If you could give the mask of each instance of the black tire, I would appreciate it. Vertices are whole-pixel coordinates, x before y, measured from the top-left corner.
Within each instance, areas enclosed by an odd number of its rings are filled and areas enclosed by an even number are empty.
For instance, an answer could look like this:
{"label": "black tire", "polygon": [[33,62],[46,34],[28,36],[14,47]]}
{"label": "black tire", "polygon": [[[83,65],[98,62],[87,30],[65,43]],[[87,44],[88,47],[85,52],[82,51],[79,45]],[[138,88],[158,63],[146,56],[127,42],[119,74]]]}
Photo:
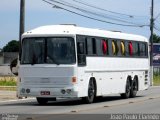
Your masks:
{"label": "black tire", "polygon": [[126,99],[130,97],[131,86],[129,78],[127,78],[126,84],[126,88],[125,93],[122,93],[121,96],[122,98]]}
{"label": "black tire", "polygon": [[130,97],[132,98],[136,97],[136,96],[138,89],[138,83],[136,79],[135,78],[132,82],[130,93]]}
{"label": "black tire", "polygon": [[38,103],[41,105],[46,105],[48,101],[48,99],[46,98],[40,98],[38,97],[36,98]]}
{"label": "black tire", "polygon": [[94,100],[96,96],[96,90],[95,85],[93,81],[94,80],[90,80],[88,87],[88,96],[87,97],[83,97],[82,99],[85,103],[89,104],[93,103]]}

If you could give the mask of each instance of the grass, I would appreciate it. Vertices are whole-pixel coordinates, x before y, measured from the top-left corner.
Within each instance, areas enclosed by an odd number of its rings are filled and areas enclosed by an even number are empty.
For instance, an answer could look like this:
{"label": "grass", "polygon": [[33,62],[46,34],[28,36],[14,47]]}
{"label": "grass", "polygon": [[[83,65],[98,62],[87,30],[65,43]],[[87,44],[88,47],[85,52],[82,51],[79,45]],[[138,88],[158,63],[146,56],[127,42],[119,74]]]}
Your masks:
{"label": "grass", "polygon": [[160,86],[160,74],[154,74],[153,77],[153,85],[156,86]]}
{"label": "grass", "polygon": [[0,77],[0,86],[16,86],[17,85],[16,78],[17,77]]}

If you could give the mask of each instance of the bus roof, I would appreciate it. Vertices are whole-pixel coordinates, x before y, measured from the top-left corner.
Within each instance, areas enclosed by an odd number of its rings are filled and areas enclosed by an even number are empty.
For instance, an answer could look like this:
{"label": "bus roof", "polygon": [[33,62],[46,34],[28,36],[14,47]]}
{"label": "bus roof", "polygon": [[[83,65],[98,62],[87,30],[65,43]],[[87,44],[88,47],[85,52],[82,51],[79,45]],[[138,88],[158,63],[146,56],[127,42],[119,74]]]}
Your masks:
{"label": "bus roof", "polygon": [[80,35],[84,35],[93,36],[109,38],[119,39],[132,40],[139,41],[143,41],[148,42],[148,39],[142,36],[138,35],[124,33],[111,31],[102,30],[98,29],[88,28],[80,27],[73,25],[49,25],[47,26],[42,26],[37,28],[24,33],[22,37],[22,38],[27,37],[31,37],[46,36],[44,37],[49,36],[53,36],[57,35],[57,36],[62,35],[64,35],[62,36],[67,35],[67,36],[72,35],[72,36],[77,34]]}

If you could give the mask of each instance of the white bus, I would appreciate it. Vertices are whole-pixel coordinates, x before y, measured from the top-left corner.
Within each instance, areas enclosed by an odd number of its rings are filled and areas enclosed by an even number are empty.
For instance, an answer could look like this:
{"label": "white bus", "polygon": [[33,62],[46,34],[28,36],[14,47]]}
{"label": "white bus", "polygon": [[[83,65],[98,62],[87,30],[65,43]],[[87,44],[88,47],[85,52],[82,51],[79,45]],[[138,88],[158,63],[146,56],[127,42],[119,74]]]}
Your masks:
{"label": "white bus", "polygon": [[39,104],[45,104],[51,100],[56,100],[56,98],[81,98],[87,103],[92,103],[96,98],[109,95],[110,94],[120,94],[124,98],[135,97],[137,92],[138,91],[147,89],[150,85],[149,74],[149,55],[148,40],[144,37],[136,35],[122,33],[120,32],[105,31],[103,30],[78,27],[74,25],[52,25],[50,26],[43,26],[27,32],[22,35],[22,52],[19,69],[18,97],[36,97]]}

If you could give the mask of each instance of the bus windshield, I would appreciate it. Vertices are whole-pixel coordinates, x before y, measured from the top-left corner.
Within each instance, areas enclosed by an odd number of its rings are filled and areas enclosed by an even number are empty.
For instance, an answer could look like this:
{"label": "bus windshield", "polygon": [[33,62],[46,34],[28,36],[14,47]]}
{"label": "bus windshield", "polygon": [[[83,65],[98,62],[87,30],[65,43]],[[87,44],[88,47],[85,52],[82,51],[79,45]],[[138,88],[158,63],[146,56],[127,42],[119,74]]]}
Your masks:
{"label": "bus windshield", "polygon": [[57,65],[62,64],[74,64],[76,61],[75,52],[75,48],[74,39],[70,37],[52,37],[48,38],[25,38],[23,39],[22,48],[21,64],[57,64]]}

